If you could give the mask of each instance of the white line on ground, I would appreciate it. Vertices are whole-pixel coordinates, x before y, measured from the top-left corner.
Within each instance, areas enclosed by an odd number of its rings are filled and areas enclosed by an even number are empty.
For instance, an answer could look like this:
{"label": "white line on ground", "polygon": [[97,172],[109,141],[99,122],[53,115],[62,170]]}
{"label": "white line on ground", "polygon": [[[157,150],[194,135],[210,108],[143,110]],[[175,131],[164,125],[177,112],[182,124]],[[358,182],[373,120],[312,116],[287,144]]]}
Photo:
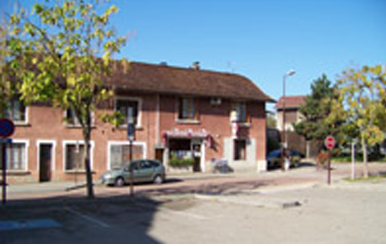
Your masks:
{"label": "white line on ground", "polygon": [[66,207],[68,208],[63,208],[66,210],[86,220],[93,223],[98,225],[99,226],[106,228],[110,228],[110,225],[107,224],[97,219],[87,215],[81,213],[73,209]]}

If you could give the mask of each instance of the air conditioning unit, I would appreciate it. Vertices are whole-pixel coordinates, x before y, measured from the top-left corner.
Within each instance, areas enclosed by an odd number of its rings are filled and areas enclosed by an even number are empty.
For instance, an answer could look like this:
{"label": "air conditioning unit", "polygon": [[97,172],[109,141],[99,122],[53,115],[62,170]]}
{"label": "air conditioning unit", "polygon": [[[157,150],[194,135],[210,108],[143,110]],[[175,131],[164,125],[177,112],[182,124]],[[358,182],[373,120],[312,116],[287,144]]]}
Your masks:
{"label": "air conditioning unit", "polygon": [[212,104],[210,105],[218,106],[216,105],[221,105],[222,100],[220,99],[222,98],[211,98],[210,103]]}

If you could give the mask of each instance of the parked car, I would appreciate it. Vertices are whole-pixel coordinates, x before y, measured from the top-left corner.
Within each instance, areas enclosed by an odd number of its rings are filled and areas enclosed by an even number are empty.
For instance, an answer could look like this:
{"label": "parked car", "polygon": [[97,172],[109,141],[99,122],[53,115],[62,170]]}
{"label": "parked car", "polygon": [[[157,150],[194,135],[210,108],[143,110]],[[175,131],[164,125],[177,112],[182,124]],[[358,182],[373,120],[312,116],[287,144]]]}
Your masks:
{"label": "parked car", "polygon": [[[269,169],[272,168],[276,168],[281,166],[281,150],[279,149],[272,151],[267,155],[267,164]],[[290,166],[292,167],[296,167],[304,156],[298,152],[293,150],[287,150],[288,155],[289,153],[290,161]]]}
{"label": "parked car", "polygon": [[164,165],[160,162],[156,160],[140,159],[142,160],[135,160],[130,164],[125,165],[124,167],[106,172],[101,176],[101,182],[102,184],[118,186],[122,186],[130,183],[131,172],[133,172],[133,182],[136,183],[149,182],[153,182],[157,184],[160,184],[164,182],[166,177]]}

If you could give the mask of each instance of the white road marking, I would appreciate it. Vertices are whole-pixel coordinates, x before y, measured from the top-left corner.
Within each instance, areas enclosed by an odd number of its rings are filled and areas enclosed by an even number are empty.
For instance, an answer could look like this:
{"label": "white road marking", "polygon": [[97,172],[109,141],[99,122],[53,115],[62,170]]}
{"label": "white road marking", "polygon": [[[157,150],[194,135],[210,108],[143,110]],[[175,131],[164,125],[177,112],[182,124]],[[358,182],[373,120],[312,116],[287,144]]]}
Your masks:
{"label": "white road marking", "polygon": [[66,210],[84,219],[88,221],[96,224],[104,228],[110,228],[110,225],[107,224],[97,219],[87,215],[81,213],[73,209],[69,208],[63,208]]}

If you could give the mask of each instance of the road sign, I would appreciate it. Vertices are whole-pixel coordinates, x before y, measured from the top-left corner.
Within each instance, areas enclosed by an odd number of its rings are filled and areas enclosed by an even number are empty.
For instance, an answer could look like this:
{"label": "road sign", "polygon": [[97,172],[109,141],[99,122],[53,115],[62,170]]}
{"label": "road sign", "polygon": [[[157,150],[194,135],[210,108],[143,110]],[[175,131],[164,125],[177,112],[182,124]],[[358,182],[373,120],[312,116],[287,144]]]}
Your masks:
{"label": "road sign", "polygon": [[14,123],[11,120],[7,119],[0,119],[0,137],[7,138],[11,136],[14,133],[15,127]]}
{"label": "road sign", "polygon": [[326,137],[325,141],[324,142],[325,145],[327,149],[331,149],[330,150],[334,148],[336,142],[333,136],[329,135],[331,136]]}
{"label": "road sign", "polygon": [[134,141],[135,139],[135,124],[133,123],[128,123],[127,126],[127,134],[130,141]]}

